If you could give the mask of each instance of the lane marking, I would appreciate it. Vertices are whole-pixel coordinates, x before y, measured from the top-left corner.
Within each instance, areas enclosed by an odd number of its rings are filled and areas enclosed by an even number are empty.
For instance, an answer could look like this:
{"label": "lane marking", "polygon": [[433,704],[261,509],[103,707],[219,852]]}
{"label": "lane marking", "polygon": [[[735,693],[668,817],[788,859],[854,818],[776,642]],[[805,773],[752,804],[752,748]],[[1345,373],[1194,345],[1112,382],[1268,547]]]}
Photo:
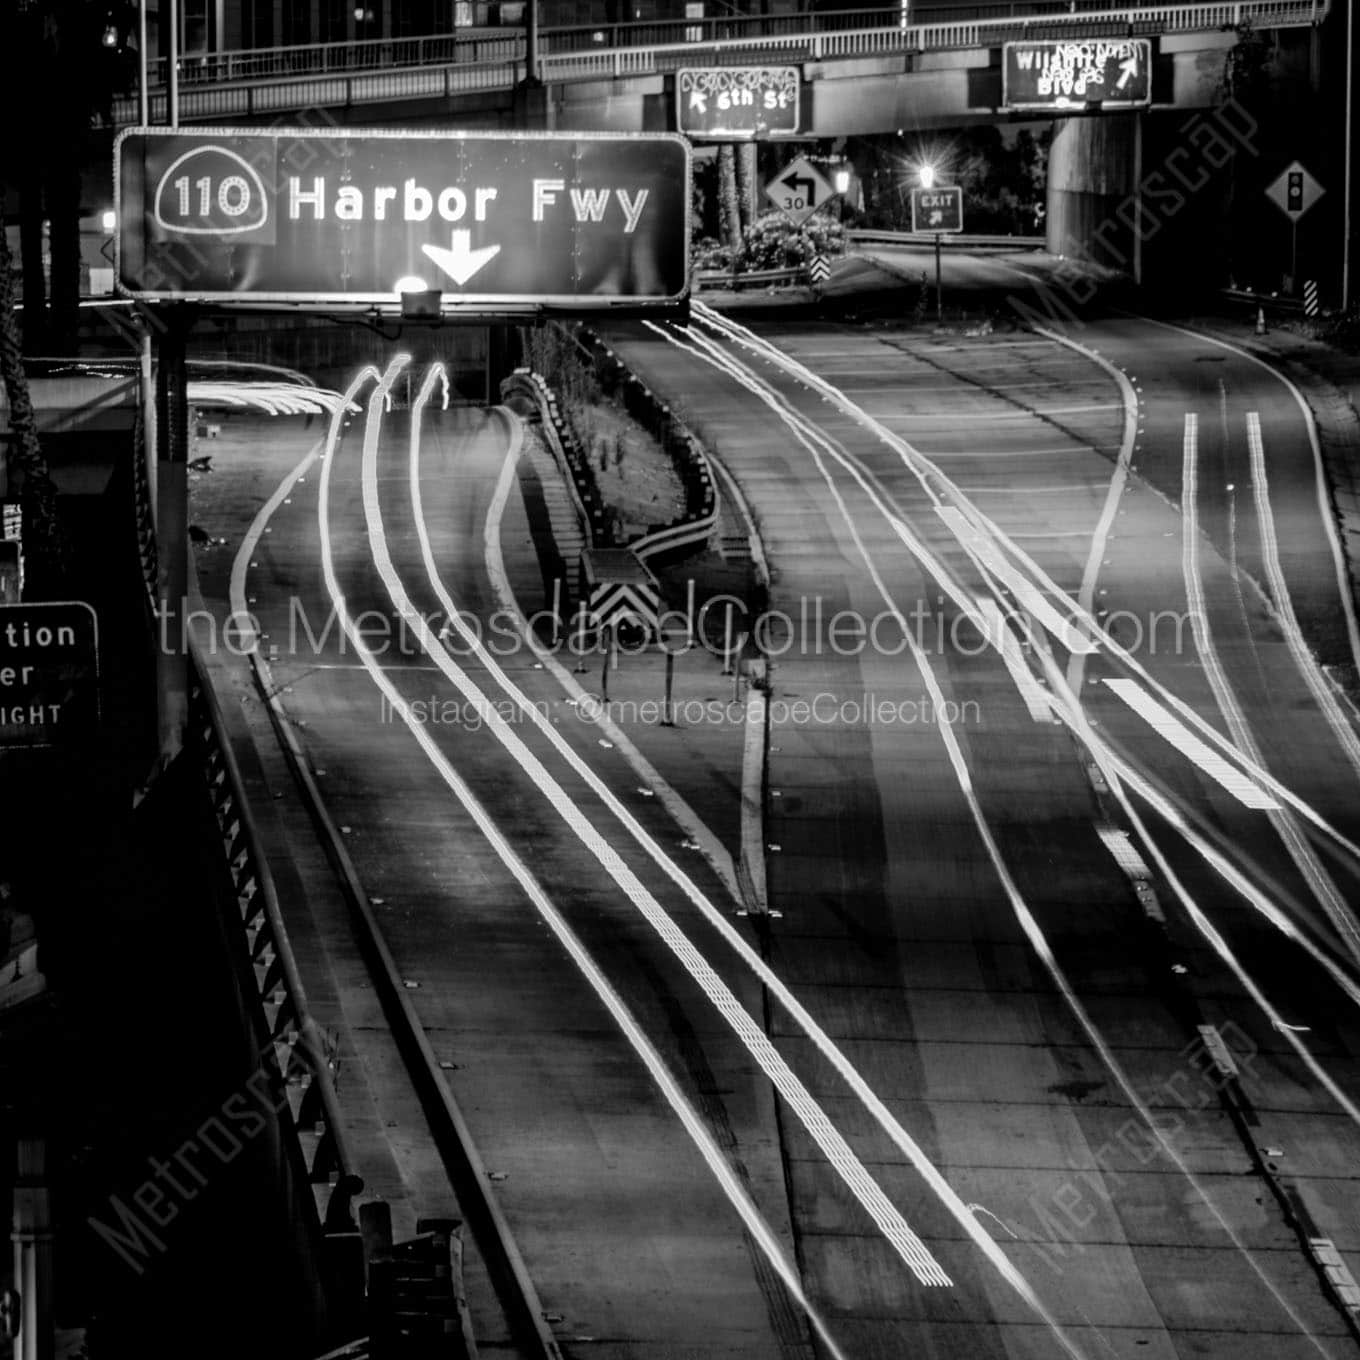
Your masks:
{"label": "lane marking", "polygon": [[1332,688],[1322,674],[1306,643],[1292,604],[1292,600],[1279,558],[1278,543],[1271,503],[1259,413],[1251,410],[1246,417],[1256,511],[1266,571],[1287,643],[1299,671],[1356,773],[1360,776],[1360,742],[1337,702]]}
{"label": "lane marking", "polygon": [[[1089,617],[1093,616],[1099,571],[1107,555],[1110,535],[1127,482],[1138,431],[1139,407],[1138,397],[1127,375],[1092,349],[1046,328],[1037,328],[1042,335],[1081,354],[1108,374],[1115,382],[1120,392],[1123,412],[1123,425],[1120,444],[1077,592],[1077,605]],[[1085,653],[1070,654],[1067,673],[1069,684],[1077,694],[1081,692],[1085,671]]]}
{"label": "lane marking", "polygon": [[1329,541],[1338,591],[1346,620],[1353,665],[1360,670],[1360,625],[1357,621],[1355,602],[1351,594],[1344,552],[1328,499],[1327,480],[1314,414],[1300,389],[1289,377],[1258,356],[1234,344],[1203,333],[1148,317],[1138,316],[1138,320],[1150,325],[1177,332],[1235,354],[1262,369],[1284,386],[1292,396],[1303,418],[1313,456],[1316,494],[1319,516]]}
{"label": "lane marking", "polygon": [[[507,612],[537,661],[554,677],[568,696],[567,703],[589,702],[593,699],[549,649],[542,646],[523,613],[509,581],[500,544],[500,526],[516,470],[517,451],[524,432],[519,418],[504,408],[498,408],[501,417],[511,422],[515,452],[507,452],[488,508],[483,533],[485,567],[500,606]],[[685,799],[668,783],[627,734],[613,722],[606,710],[592,716],[593,725],[602,731],[700,851],[725,888],[735,908],[742,908],[743,896],[729,851]],[[492,656],[487,667],[501,689],[523,707],[527,700]],[[694,883],[658,848],[663,869],[693,898],[702,896]],[[645,847],[654,843],[619,803],[622,821]],[[541,728],[545,733],[570,762],[572,749],[553,728]],[[596,777],[592,766],[572,767],[587,783]],[[436,566],[430,582],[438,594],[443,583]],[[602,783],[599,796],[607,802],[613,797]],[[423,416],[424,406],[418,402],[414,413],[416,420]],[[532,721],[538,707],[531,705],[526,711]]]}
{"label": "lane marking", "polygon": [[[1218,654],[1208,616],[1200,564],[1200,530],[1198,512],[1198,416],[1194,413],[1185,413],[1182,477],[1182,574],[1186,585],[1188,609],[1195,646],[1219,709],[1226,722],[1235,745],[1263,770],[1266,762]],[[1300,831],[1295,815],[1276,806],[1267,810],[1272,825],[1321,908],[1353,957],[1360,963],[1360,927],[1312,848]],[[1226,410],[1226,387],[1222,395]]]}
{"label": "lane marking", "polygon": [[986,622],[987,636],[993,640],[1032,720],[1047,723],[1055,721],[1046,689],[1038,683],[1026,661],[1019,641],[1006,622],[998,602],[993,597],[981,597],[975,602],[978,612]]}
{"label": "lane marking", "polygon": [[[702,954],[515,731],[513,727],[452,657],[411,601],[392,562],[378,500],[377,451],[380,414],[371,410],[362,455],[362,495],[371,559],[393,605],[448,680],[473,706],[487,729],[666,944],[778,1090],[841,1179],[921,1285],[940,1287],[953,1283],[918,1235],[914,1232],[771,1041]],[[434,561],[419,494],[418,452],[411,462],[416,527],[428,575]],[[485,665],[490,655],[459,616],[441,583],[437,588],[452,620]],[[413,449],[418,450],[419,431],[412,422]]]}
{"label": "lane marking", "polygon": [[1137,681],[1106,677],[1101,682],[1122,700],[1171,746],[1189,759],[1205,773],[1245,806],[1254,810],[1274,809],[1280,807],[1277,801],[1201,741],[1164,706],[1154,699]]}
{"label": "lane marking", "polygon": [[[970,777],[952,732],[946,727],[941,730],[960,786],[1019,924],[1061,995],[1101,1059],[1171,1161],[1190,1184],[1213,1217],[1284,1312],[1305,1335],[1309,1335],[1307,1326],[1271,1281],[1161,1129],[1073,991],[1045,936],[1014,884],[971,787]],[[879,576],[867,554],[846,505],[818,452],[801,434],[800,423],[853,475],[881,513],[889,514],[851,459],[836,454],[829,438],[816,432],[804,418],[793,419],[772,401],[766,402],[781,415],[795,435],[810,451],[877,586]],[[1040,649],[1053,684],[1066,686],[1045,645]],[[929,688],[934,677],[927,659],[914,646],[912,652]],[[905,525],[889,515],[900,535],[906,535]],[[885,603],[895,610],[893,600],[885,594]],[[1029,625],[1032,645],[1039,646]]]}
{"label": "lane marking", "polygon": [[[336,574],[329,528],[330,479],[335,458],[325,458],[320,481],[318,509],[323,575],[339,621],[361,657],[375,686],[384,694],[439,775],[540,914],[640,1058],[757,1244],[830,1351],[840,1360],[845,1359],[816,1310],[803,1293],[799,1275],[786,1258],[778,1240],[733,1173],[727,1161],[636,1020],[537,880],[426,730],[426,725],[413,720],[401,694],[386,676],[350,617]],[[388,393],[384,385],[397,377],[395,360],[370,399],[364,439],[364,459],[368,459],[371,440],[375,459],[378,430]],[[332,451],[336,449],[337,424],[332,426]],[[356,393],[365,374],[349,390]]]}
{"label": "lane marking", "polygon": [[[921,677],[939,711],[943,711],[943,695],[928,660],[912,634],[865,548],[844,500],[817,447],[818,443],[849,470],[876,505],[883,508],[861,473],[836,452],[833,441],[804,418],[748,368],[744,368],[692,328],[682,328],[693,344],[682,342],[653,323],[644,323],[671,343],[709,362],[712,366],[726,372],[771,408],[812,456],[879,593],[901,625]],[[999,1250],[993,1238],[983,1230],[962,1200],[942,1178],[938,1193],[955,1218],[1011,1287],[1050,1328],[1056,1340],[1070,1356],[1083,1355],[1052,1315],[1029,1282]],[[1006,893],[1017,893],[971,787],[971,777],[956,738],[946,723],[940,729],[955,776]],[[1020,898],[1019,915],[1027,910]]]}
{"label": "lane marking", "polygon": [[1088,655],[1098,650],[1097,645],[1085,636],[1066,618],[1028,581],[1006,563],[995,549],[956,507],[940,506],[936,513],[950,528],[957,538],[986,564],[988,571],[1005,585],[1021,603],[1073,655]]}

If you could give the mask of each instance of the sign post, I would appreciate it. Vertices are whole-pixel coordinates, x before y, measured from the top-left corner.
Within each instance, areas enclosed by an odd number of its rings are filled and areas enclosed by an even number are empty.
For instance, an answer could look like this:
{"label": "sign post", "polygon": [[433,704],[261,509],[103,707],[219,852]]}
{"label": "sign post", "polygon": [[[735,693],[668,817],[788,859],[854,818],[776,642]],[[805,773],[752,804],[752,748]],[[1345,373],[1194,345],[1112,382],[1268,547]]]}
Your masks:
{"label": "sign post", "polygon": [[1295,160],[1265,190],[1266,196],[1289,217],[1291,228],[1291,262],[1289,291],[1294,291],[1297,274],[1297,244],[1298,222],[1326,192],[1301,163]]}
{"label": "sign post", "polygon": [[937,322],[943,322],[941,249],[943,232],[958,233],[963,231],[963,199],[961,186],[913,187],[911,194],[912,230],[914,234],[932,233],[934,239],[936,311]]}
{"label": "sign post", "polygon": [[683,304],[688,287],[690,153],[686,140],[675,134],[582,134],[260,128],[194,129],[141,128],[122,132],[115,142],[117,289],[144,301],[283,302],[325,311],[356,305],[395,310],[414,279],[441,296],[442,309],[492,314],[555,307],[585,310],[619,303]]}

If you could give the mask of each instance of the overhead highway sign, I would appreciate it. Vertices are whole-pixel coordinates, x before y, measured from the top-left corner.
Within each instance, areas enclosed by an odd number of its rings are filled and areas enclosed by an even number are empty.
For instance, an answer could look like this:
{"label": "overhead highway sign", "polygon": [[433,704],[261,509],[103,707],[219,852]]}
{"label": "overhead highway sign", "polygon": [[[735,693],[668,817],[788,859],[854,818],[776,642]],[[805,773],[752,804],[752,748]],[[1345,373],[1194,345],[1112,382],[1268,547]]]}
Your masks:
{"label": "overhead highway sign", "polygon": [[399,291],[440,290],[445,305],[468,310],[505,304],[552,304],[584,309],[623,300],[660,303],[679,300],[687,289],[690,204],[689,145],[677,134],[581,134],[259,129],[149,129],[125,131],[115,143],[118,291],[139,299],[294,303],[320,309],[337,304],[397,304]]}
{"label": "overhead highway sign", "polygon": [[1002,67],[1002,106],[1009,109],[1049,110],[1080,109],[1095,104],[1104,109],[1146,106],[1151,100],[1151,43],[1143,39],[1095,39],[1079,41],[1021,41],[1004,43]]}
{"label": "overhead highway sign", "polygon": [[798,132],[800,75],[797,67],[721,67],[713,68],[683,68],[676,73],[677,125],[679,131],[697,139],[745,139],[777,134],[792,134]]}

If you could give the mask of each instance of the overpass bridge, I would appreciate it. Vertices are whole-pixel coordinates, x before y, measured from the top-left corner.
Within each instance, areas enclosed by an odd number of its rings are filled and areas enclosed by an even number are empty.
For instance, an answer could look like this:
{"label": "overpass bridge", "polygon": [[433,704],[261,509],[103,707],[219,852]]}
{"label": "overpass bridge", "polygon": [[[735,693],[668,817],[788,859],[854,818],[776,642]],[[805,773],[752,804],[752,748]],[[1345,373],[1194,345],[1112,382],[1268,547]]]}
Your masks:
{"label": "overpass bridge", "polygon": [[[805,89],[801,136],[829,137],[903,127],[951,126],[996,117],[1001,99],[999,48],[1007,41],[1025,39],[1089,40],[1140,37],[1151,39],[1158,57],[1154,103],[1184,108],[1203,106],[1210,94],[1197,53],[1229,45],[1242,24],[1259,30],[1316,29],[1328,11],[1328,0],[1259,0],[1112,8],[1041,3],[1019,14],[997,7],[935,22],[885,22],[885,10],[718,18],[548,29],[539,36],[539,75],[548,90],[548,125],[573,130],[660,130],[673,125],[673,78],[678,68],[697,65],[795,64],[802,67]],[[508,115],[510,93],[526,73],[524,34],[481,29],[468,33],[214,53],[180,62],[180,117],[185,123],[275,121],[304,110],[323,110],[341,122],[403,121],[414,116],[486,125],[489,116]],[[164,60],[153,71],[152,122],[167,122]],[[137,100],[128,97],[115,103],[114,122],[126,127],[137,121]]]}
{"label": "overpass bridge", "polygon": [[[1160,202],[1194,199],[1194,210],[1163,215],[1147,233],[1142,195],[1147,166],[1182,163],[1187,152],[1175,144],[1186,112],[1212,109],[1219,100],[1225,56],[1244,28],[1275,34],[1287,79],[1319,84],[1325,52],[1320,38],[1330,0],[1232,0],[1111,8],[1097,0],[1040,0],[1039,4],[929,13],[934,22],[909,22],[906,9],[759,15],[543,29],[536,68],[543,85],[531,114],[515,100],[527,73],[524,32],[485,28],[456,34],[220,52],[181,61],[179,107],[181,122],[219,125],[300,122],[369,126],[385,124],[480,128],[541,127],[566,131],[654,132],[676,128],[675,74],[684,66],[795,65],[801,72],[798,138],[826,139],[904,130],[914,133],[1013,118],[1002,105],[1001,54],[1006,41],[1147,39],[1152,51],[1151,112],[1107,113],[1098,118],[1058,114],[1049,162],[1046,232],[1052,254],[1089,257],[1143,279],[1143,240],[1156,235],[1155,254],[1189,281],[1221,271],[1222,261],[1209,250],[1208,198],[1197,183],[1171,184]],[[164,64],[153,74],[151,121],[168,121]],[[137,100],[118,101],[113,120],[121,127],[136,122]]]}

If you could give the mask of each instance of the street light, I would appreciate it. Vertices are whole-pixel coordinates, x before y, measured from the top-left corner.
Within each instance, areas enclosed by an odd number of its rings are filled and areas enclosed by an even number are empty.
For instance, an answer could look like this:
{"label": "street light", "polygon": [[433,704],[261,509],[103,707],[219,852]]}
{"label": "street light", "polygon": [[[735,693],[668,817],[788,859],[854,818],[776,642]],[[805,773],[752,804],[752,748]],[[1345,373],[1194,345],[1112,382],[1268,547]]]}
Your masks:
{"label": "street light", "polygon": [[932,165],[927,163],[920,166],[918,173],[919,182],[922,188],[929,190],[934,186],[936,178],[936,168]]}
{"label": "street light", "polygon": [[848,192],[850,185],[850,169],[843,165],[834,172],[834,186],[836,194],[843,195]]}

